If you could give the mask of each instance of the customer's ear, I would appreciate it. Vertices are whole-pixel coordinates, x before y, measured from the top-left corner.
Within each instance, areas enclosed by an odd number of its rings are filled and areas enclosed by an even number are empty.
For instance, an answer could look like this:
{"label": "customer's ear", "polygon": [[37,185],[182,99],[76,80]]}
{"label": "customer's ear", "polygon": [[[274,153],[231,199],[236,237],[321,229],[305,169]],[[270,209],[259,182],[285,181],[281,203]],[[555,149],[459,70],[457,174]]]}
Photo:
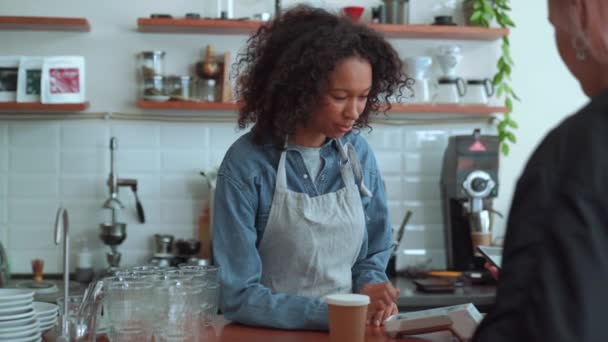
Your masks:
{"label": "customer's ear", "polygon": [[602,64],[608,64],[608,4],[601,3],[605,0],[570,0],[574,2],[575,18],[580,25],[581,32],[586,41],[590,55],[597,61]]}

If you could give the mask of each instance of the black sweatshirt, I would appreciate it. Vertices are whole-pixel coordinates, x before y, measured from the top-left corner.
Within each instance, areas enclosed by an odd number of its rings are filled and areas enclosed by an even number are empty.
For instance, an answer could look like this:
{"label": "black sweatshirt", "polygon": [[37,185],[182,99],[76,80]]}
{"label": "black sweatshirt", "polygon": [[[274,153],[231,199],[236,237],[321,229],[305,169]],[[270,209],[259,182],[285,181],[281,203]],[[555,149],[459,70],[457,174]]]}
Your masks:
{"label": "black sweatshirt", "polygon": [[608,342],[608,90],[595,98],[581,111],[565,120],[547,135],[532,156],[517,184],[508,221],[502,265],[495,309],[482,321],[473,340],[478,342],[529,341]]}

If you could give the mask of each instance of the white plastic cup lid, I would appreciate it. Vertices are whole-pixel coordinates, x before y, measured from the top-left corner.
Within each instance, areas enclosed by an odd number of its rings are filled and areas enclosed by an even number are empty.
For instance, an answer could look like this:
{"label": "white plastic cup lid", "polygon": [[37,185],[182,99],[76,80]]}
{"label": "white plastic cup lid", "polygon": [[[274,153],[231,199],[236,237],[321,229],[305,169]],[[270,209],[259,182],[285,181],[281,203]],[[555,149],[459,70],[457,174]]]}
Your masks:
{"label": "white plastic cup lid", "polygon": [[369,296],[360,294],[334,294],[332,295],[327,295],[325,298],[326,303],[330,305],[345,306],[362,306],[367,305],[371,302]]}

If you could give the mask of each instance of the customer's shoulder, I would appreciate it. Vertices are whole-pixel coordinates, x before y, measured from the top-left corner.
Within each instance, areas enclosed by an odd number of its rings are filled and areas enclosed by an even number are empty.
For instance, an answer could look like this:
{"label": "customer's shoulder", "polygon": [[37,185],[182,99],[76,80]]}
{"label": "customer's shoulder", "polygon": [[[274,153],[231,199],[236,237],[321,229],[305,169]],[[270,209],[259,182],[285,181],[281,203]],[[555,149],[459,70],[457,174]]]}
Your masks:
{"label": "customer's shoulder", "polygon": [[561,153],[568,153],[577,156],[600,153],[603,154],[608,143],[608,94],[594,99],[576,113],[567,117],[556,127],[549,133],[546,140],[550,143],[558,146]]}
{"label": "customer's shoulder", "polygon": [[594,173],[608,172],[608,155],[605,151],[608,147],[608,99],[596,98],[576,113],[565,118],[562,122],[549,132],[532,155],[528,163],[527,170],[542,169],[556,174],[560,177],[586,179]]}

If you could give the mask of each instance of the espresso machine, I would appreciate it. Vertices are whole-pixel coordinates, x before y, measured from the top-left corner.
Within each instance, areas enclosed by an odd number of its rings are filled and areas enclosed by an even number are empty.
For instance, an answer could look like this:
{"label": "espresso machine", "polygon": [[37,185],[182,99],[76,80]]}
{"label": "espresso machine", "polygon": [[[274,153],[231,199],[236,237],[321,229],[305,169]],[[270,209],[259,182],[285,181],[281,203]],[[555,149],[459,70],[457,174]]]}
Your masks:
{"label": "espresso machine", "polygon": [[465,271],[478,271],[483,270],[485,261],[476,250],[477,245],[491,245],[490,213],[492,212],[492,202],[498,193],[499,142],[497,136],[487,135],[481,135],[480,130],[476,128],[471,135],[450,136],[444,156],[440,184],[447,259],[447,266],[448,270]]}

